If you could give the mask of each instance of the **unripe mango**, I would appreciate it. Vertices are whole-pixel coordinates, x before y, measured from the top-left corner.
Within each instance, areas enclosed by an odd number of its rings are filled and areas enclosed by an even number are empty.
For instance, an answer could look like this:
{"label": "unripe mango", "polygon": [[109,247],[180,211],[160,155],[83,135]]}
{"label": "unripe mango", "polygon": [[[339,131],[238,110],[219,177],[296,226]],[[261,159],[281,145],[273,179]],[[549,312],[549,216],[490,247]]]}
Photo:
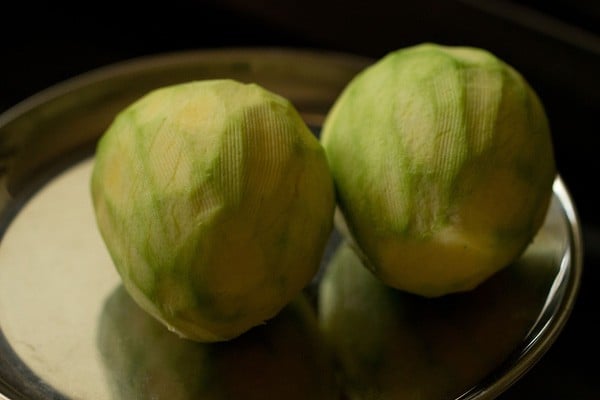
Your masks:
{"label": "unripe mango", "polygon": [[119,113],[98,144],[91,186],[98,227],[127,290],[141,307],[181,336],[198,341],[220,341],[235,337],[275,315],[308,284],[316,272],[331,229],[334,204],[333,184],[322,147],[289,101],[254,84],[244,84],[230,80],[206,80],[155,89]]}
{"label": "unripe mango", "polygon": [[423,44],[392,52],[357,75],[337,99],[324,124],[322,139],[334,179],[343,223],[369,269],[386,284],[399,289],[429,297],[470,290],[516,259],[530,243],[542,224],[546,214],[556,173],[550,127],[541,101],[522,75],[497,57],[482,49]]}

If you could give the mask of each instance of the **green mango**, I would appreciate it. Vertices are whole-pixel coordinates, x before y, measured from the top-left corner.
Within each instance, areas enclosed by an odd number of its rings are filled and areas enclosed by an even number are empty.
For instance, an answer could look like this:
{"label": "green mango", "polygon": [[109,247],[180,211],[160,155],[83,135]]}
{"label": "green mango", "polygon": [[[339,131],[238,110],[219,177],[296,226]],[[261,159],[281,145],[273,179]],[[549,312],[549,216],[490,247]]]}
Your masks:
{"label": "green mango", "polygon": [[393,51],[357,75],[344,89],[326,118],[321,137],[335,182],[342,224],[346,226],[348,240],[354,241],[368,267],[385,283],[395,288],[429,297],[470,290],[519,257],[531,242],[544,220],[552,193],[556,170],[550,128],[542,103],[532,88],[516,70],[485,50],[471,47],[453,47],[427,43]]}
{"label": "green mango", "polygon": [[202,343],[181,338],[166,329],[164,325],[139,308],[121,284],[106,300],[100,319],[97,341],[110,392],[115,400],[156,399],[175,400],[268,399],[329,400],[339,398],[339,389],[336,383],[330,354],[326,350],[318,328],[315,313],[304,296],[300,295],[284,308],[276,317],[230,341],[215,343]]}
{"label": "green mango", "polygon": [[256,85],[227,80],[209,80],[183,83],[154,90],[120,112],[98,143],[91,183],[91,191],[98,227],[126,289],[141,307],[182,337],[208,342],[228,340],[273,317],[310,282],[317,270],[333,224],[334,198],[333,183],[322,147],[289,101]]}

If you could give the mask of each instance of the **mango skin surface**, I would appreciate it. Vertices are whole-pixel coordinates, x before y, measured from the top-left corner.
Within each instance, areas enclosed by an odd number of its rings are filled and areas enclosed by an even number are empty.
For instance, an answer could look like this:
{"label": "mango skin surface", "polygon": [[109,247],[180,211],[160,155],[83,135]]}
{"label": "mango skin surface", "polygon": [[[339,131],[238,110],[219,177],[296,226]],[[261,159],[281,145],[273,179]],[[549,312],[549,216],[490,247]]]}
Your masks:
{"label": "mango skin surface", "polygon": [[321,138],[335,182],[340,214],[340,228],[355,245],[369,269],[385,283],[395,288],[428,297],[470,290],[519,257],[532,240],[544,221],[551,196],[556,171],[550,127],[542,103],[532,88],[516,70],[485,50],[469,47],[451,47],[427,43],[394,51],[360,73],[349,83],[336,101],[324,124]]}
{"label": "mango skin surface", "polygon": [[289,101],[256,85],[227,80],[210,80],[192,82],[156,89],[122,111],[99,141],[91,183],[92,196],[98,227],[126,289],[141,307],[182,337],[204,342],[228,340],[273,317],[305,287],[315,274],[333,224],[334,196],[332,180],[322,147]]}

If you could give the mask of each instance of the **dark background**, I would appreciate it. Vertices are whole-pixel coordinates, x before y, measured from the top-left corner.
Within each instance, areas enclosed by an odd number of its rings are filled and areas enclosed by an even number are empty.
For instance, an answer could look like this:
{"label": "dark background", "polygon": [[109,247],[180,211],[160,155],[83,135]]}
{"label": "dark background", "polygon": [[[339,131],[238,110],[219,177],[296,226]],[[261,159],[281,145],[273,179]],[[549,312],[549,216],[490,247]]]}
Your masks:
{"label": "dark background", "polygon": [[161,2],[159,6],[116,4],[94,2],[63,8],[53,4],[20,3],[18,7],[3,4],[0,14],[0,113],[35,93],[63,80],[108,64],[144,55],[201,48],[281,46],[338,51],[377,58],[397,48],[428,41],[441,43],[484,47],[517,68],[533,86],[545,105],[553,132],[558,169],[573,197],[582,222],[585,244],[584,273],[579,297],[572,315],[556,343],[533,369],[500,398],[594,399],[599,397],[595,389],[598,328],[595,293],[599,280],[597,268],[600,260],[600,215],[596,206],[600,200],[597,192],[600,98],[600,2],[579,0],[531,1],[486,0],[393,2],[393,6],[384,1],[329,1],[306,0],[293,3],[270,0],[255,1],[227,0],[188,3],[175,1]]}

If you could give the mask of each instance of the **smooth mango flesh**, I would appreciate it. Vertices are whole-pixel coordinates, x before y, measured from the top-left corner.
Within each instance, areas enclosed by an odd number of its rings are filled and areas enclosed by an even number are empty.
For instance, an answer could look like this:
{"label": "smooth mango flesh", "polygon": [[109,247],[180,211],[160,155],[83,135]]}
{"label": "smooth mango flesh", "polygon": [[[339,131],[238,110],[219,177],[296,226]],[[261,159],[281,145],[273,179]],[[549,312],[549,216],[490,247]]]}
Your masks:
{"label": "smooth mango flesh", "polygon": [[519,257],[532,240],[545,218],[556,173],[550,129],[542,104],[533,90],[517,71],[487,51],[475,48],[423,44],[392,52],[354,78],[336,101],[325,122],[321,138],[334,177],[343,224],[372,272],[386,284],[413,293],[430,297],[470,290]]}
{"label": "smooth mango flesh", "polygon": [[322,147],[289,101],[254,84],[244,84],[230,80],[211,80],[187,83],[156,89],[120,112],[98,143],[91,186],[98,227],[127,290],[141,307],[182,337],[207,342],[231,339],[275,315],[308,284],[316,272],[333,223],[334,197],[332,180]]}

